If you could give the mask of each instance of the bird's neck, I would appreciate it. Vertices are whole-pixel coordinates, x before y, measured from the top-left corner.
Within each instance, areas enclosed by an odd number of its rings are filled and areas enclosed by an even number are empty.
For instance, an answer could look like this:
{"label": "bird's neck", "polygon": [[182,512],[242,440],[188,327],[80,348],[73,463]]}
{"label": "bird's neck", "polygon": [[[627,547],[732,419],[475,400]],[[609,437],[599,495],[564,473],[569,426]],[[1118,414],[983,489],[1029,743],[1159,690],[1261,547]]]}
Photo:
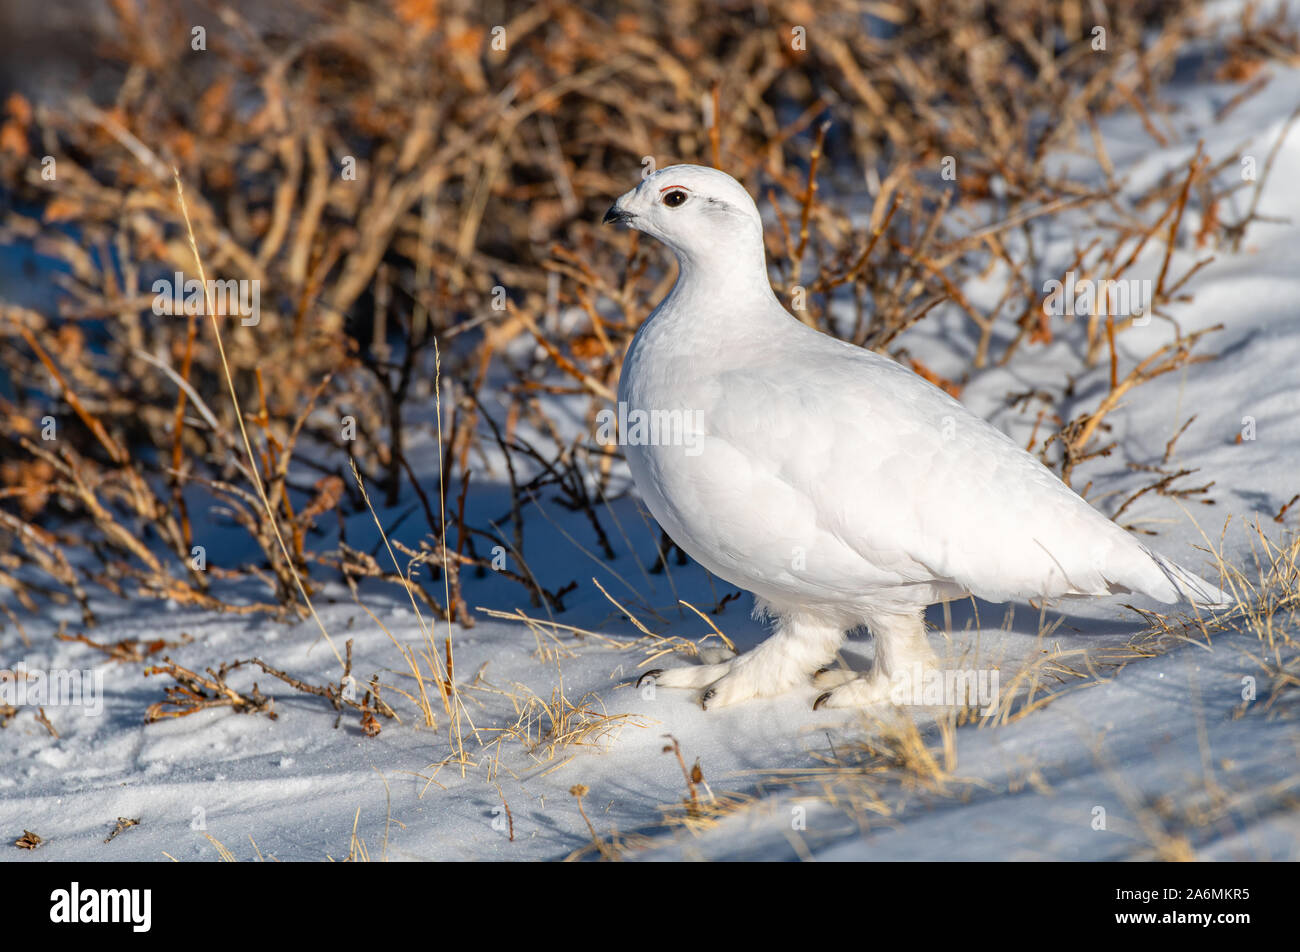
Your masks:
{"label": "bird's neck", "polygon": [[708,308],[717,319],[734,312],[754,313],[780,303],[772,290],[762,245],[738,253],[733,249],[694,253],[676,252],[680,273],[670,296],[690,301],[695,308]]}

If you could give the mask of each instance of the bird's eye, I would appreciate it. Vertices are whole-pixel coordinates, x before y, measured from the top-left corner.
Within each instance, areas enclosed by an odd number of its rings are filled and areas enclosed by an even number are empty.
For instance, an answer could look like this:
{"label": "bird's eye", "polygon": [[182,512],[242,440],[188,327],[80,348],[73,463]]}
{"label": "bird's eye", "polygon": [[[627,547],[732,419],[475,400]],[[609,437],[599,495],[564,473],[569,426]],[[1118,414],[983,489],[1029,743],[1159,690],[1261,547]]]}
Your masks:
{"label": "bird's eye", "polygon": [[666,206],[674,208],[682,205],[687,199],[687,195],[684,191],[678,190],[674,190],[669,192],[663,197],[662,201]]}

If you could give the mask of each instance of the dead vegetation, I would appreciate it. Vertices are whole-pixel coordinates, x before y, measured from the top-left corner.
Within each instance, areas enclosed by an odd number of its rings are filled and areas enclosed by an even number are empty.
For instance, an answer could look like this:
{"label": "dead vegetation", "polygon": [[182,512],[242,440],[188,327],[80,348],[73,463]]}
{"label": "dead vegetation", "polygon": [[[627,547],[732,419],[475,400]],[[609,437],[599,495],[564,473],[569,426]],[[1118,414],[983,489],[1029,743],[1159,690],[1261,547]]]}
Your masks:
{"label": "dead vegetation", "polygon": [[513,695],[516,712],[516,722],[504,730],[502,738],[519,742],[529,754],[540,761],[552,761],[558,752],[574,748],[597,748],[625,726],[644,726],[638,717],[625,713],[610,714],[604,708],[604,703],[598,695],[590,693],[574,701],[566,696],[563,687],[556,687],[549,698],[544,698],[519,685],[521,693]]}
{"label": "dead vegetation", "polygon": [[118,817],[114,828],[103,842],[107,844],[111,842],[124,831],[134,826],[138,826],[142,821],[138,818]]}
{"label": "dead vegetation", "polygon": [[337,684],[314,685],[279,669],[258,658],[254,658],[222,664],[215,670],[210,667],[201,674],[186,668],[165,657],[160,664],[151,665],[144,670],[145,676],[164,675],[171,677],[175,683],[164,688],[167,700],[150,705],[145,716],[145,723],[187,716],[200,711],[216,708],[230,708],[236,713],[262,713],[274,721],[279,716],[273,705],[273,699],[261,693],[255,681],[250,691],[242,692],[228,684],[230,674],[244,667],[254,666],[303,694],[324,698],[340,714],[335,723],[337,727],[345,707],[360,714],[360,726],[364,734],[371,737],[378,735],[382,728],[375,715],[394,720],[398,716],[380,695],[381,689],[377,675],[371,677],[361,698],[357,699],[359,685],[352,673],[352,639],[346,643],[346,655],[343,673]]}
{"label": "dead vegetation", "polygon": [[[1139,315],[1047,316],[1029,223],[1065,213],[1084,221],[1073,271],[1119,281],[1151,255],[1164,257],[1147,317],[1164,321],[1207,256],[1177,277],[1169,263],[1177,246],[1213,249],[1258,218],[1254,202],[1227,227],[1227,208],[1263,185],[1234,180],[1200,154],[1137,196],[1113,175],[1094,123],[1114,109],[1138,109],[1154,144],[1168,141],[1159,84],[1204,28],[1192,4],[1130,4],[1095,23],[1088,5],[1011,2],[985,12],[922,0],[872,7],[878,31],[844,28],[859,13],[841,1],[723,11],[686,33],[653,4],[606,9],[551,2],[489,24],[468,7],[420,2],[304,5],[263,23],[216,4],[201,51],[163,0],[130,0],[112,7],[117,31],[104,46],[119,83],[97,99],[36,106],[11,96],[0,138],[0,184],[14,199],[2,232],[64,265],[54,308],[3,307],[1,368],[14,392],[1,403],[0,529],[9,536],[0,581],[28,612],[45,600],[75,600],[92,623],[91,588],[227,611],[301,615],[305,596],[330,579],[408,584],[347,535],[347,516],[365,507],[349,464],[382,490],[388,521],[423,518],[428,535],[406,554],[429,570],[413,587],[429,611],[471,625],[462,577],[495,569],[516,581],[534,604],[559,612],[574,581],[528,566],[525,528],[544,491],[588,520],[589,538],[576,541],[612,559],[612,447],[563,436],[537,397],[568,394],[589,400],[588,421],[612,392],[623,350],[669,274],[634,238],[595,231],[597,211],[651,160],[714,162],[765,196],[776,217],[769,248],[776,289],[807,323],[892,355],[956,393],[967,375],[1065,335],[1078,338],[1084,365],[1109,362],[1110,388],[1096,405],[1069,418],[1045,406],[1042,451],[1070,481],[1077,467],[1112,451],[1104,420],[1134,387],[1207,357],[1200,334],[1179,335],[1135,366],[1121,368],[1115,341]],[[941,309],[969,320],[968,366],[938,374],[905,351],[903,332]],[[155,279],[195,278],[196,260],[218,281],[258,282],[258,320],[207,301],[185,305],[152,290]],[[1225,54],[1243,76],[1294,42],[1278,21],[1258,19]],[[437,474],[416,472],[409,451],[432,395],[434,348],[443,344]],[[464,501],[482,479],[509,481],[512,503],[500,523],[467,525]],[[1068,178],[1049,159],[1084,138],[1093,143],[1102,180]],[[245,531],[250,545],[233,558],[204,544],[215,508]],[[1004,289],[994,306],[975,307],[960,288],[994,267]],[[185,183],[195,247],[171,181],[173,165]],[[265,600],[229,594],[236,579],[259,580]],[[870,202],[859,211],[820,196],[864,192]],[[513,564],[494,567],[486,550],[505,543]]]}
{"label": "dead vegetation", "polygon": [[611,835],[608,841],[598,833],[587,814],[582,800],[589,792],[589,788],[583,784],[575,784],[569,791],[570,795],[574,797],[577,809],[590,834],[592,842],[589,846],[572,854],[567,858],[571,861],[579,858],[590,849],[594,849],[601,858],[608,861],[616,861],[622,859],[617,834]]}
{"label": "dead vegetation", "polygon": [[1232,595],[1236,603],[1230,611],[1210,616],[1199,612],[1171,617],[1147,611],[1139,611],[1148,627],[1134,639],[1134,647],[1156,654],[1174,645],[1192,643],[1209,648],[1225,633],[1244,635],[1232,639],[1230,650],[1241,652],[1244,670],[1255,680],[1252,699],[1244,696],[1237,717],[1254,708],[1268,714],[1295,702],[1300,682],[1300,534],[1291,528],[1279,538],[1270,538],[1258,520],[1237,526],[1249,542],[1251,563],[1236,566],[1223,557],[1224,541],[1233,523],[1225,522],[1217,543],[1207,539],[1205,549],[1213,556],[1223,580],[1221,587]]}

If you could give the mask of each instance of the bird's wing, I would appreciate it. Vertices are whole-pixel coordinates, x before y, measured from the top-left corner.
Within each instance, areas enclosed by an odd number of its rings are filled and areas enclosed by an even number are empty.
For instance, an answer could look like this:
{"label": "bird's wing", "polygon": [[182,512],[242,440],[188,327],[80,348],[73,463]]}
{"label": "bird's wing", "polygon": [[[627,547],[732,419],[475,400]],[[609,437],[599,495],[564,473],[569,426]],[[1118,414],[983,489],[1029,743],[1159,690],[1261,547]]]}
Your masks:
{"label": "bird's wing", "polygon": [[[703,413],[707,434],[761,480],[790,487],[786,503],[806,507],[821,526],[877,570],[896,573],[902,582],[943,581],[990,600],[1135,591],[1172,603],[1185,589],[1170,566],[1072,492],[1056,476],[1002,433],[934,386],[889,359],[811,331],[794,347],[764,363],[720,374]],[[1178,568],[1187,580],[1201,581]]]}

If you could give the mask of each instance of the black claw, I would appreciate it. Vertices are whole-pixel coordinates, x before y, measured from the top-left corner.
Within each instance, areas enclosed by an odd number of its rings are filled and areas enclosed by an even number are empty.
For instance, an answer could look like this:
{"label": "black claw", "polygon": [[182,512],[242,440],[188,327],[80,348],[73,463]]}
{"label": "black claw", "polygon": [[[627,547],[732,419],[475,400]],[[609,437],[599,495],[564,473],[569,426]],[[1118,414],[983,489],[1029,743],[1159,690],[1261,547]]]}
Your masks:
{"label": "black claw", "polygon": [[818,710],[830,699],[832,692],[825,692],[818,697],[814,702],[813,706],[813,710]]}
{"label": "black claw", "polygon": [[701,706],[703,710],[707,710],[707,703],[716,696],[716,690],[712,689],[707,689],[702,695],[700,699]]}
{"label": "black claw", "polygon": [[636,687],[640,688],[645,680],[655,678],[663,672],[663,669],[653,669],[646,672],[639,677],[636,683]]}
{"label": "black claw", "polygon": [[824,666],[815,671],[813,675],[814,679],[823,674],[831,670],[829,666]]}

